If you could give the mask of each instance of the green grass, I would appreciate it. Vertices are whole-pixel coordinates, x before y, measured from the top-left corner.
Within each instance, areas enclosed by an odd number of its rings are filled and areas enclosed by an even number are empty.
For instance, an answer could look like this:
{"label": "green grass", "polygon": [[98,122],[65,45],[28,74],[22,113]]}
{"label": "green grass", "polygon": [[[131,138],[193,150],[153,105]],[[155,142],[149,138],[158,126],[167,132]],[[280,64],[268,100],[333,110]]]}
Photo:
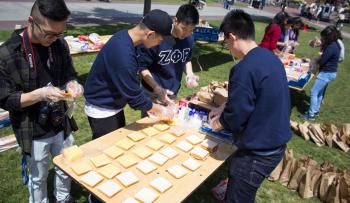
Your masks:
{"label": "green grass", "polygon": [[[213,43],[209,44],[199,44],[195,46],[193,59],[194,71],[201,77],[200,86],[205,86],[212,80],[227,80],[229,72],[233,64],[231,55],[227,51],[222,49],[220,43]],[[329,85],[325,100],[325,104],[322,105],[321,114],[318,120],[320,122],[330,122],[338,124],[342,123],[349,122],[350,107],[349,106],[350,85],[348,83],[350,61],[347,57],[344,62],[340,64],[337,79]],[[20,154],[13,149],[0,154],[0,172],[1,176],[0,183],[0,203],[4,202],[27,202],[28,194],[27,188],[21,185],[20,164]],[[314,143],[306,141],[297,136],[293,136],[292,140],[288,143],[288,147],[293,149],[296,157],[308,154],[312,156],[320,163],[325,160],[330,162],[340,168],[345,169],[350,169],[350,155],[343,152],[337,148],[317,147]],[[265,181],[257,194],[257,202],[261,203],[282,202],[320,202],[317,198],[306,199],[301,199],[296,192],[292,192],[278,183],[274,183]],[[210,193],[210,189],[226,177],[228,169],[228,164],[226,163],[212,175],[195,191],[191,194],[185,202],[204,202],[202,203],[216,202]],[[78,101],[78,108],[75,113],[75,117],[78,123],[80,129],[75,135],[77,144],[80,145],[91,140],[91,131],[87,119],[83,112],[84,99],[83,98]],[[292,103],[292,113],[291,120],[301,121],[299,115],[308,108],[311,83],[306,88],[304,92],[291,91]],[[93,32],[97,32],[101,34],[111,34],[120,29],[129,27],[130,25],[125,24],[116,26],[86,27],[69,27],[68,34],[84,34]],[[79,79],[82,84],[84,81],[97,54],[89,54],[87,55],[73,57],[74,64],[79,74]],[[311,57],[316,55],[319,50],[310,48],[306,45],[308,41],[319,34],[314,32],[301,32],[300,42],[301,46],[296,49],[297,56],[306,57]],[[72,194],[80,202],[86,202],[87,192],[80,187],[74,184],[72,190]],[[127,124],[129,124],[139,119],[140,112],[131,109],[127,106],[126,111]],[[257,41],[260,42],[266,23],[256,22]],[[199,88],[190,89],[183,87],[179,93],[180,97],[188,95],[198,90]],[[49,186],[50,197],[52,201],[52,176],[53,172],[51,168],[48,187]],[[0,41],[6,40],[11,32],[4,31],[0,33]],[[7,134],[11,132],[8,127],[7,131],[1,130],[0,134]],[[350,40],[344,40],[345,46],[350,47]],[[196,58],[202,66],[203,71],[200,71]],[[214,21],[213,25],[218,26],[220,22]]]}

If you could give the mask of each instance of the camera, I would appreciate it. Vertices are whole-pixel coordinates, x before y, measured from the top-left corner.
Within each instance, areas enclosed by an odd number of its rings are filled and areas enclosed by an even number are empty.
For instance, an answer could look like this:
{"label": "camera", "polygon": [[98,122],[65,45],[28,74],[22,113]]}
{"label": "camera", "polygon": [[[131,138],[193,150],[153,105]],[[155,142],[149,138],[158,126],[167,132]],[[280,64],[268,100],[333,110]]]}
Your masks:
{"label": "camera", "polygon": [[56,126],[61,125],[64,119],[64,111],[63,106],[61,102],[45,102],[45,103],[41,108],[39,114],[38,122],[42,125],[46,125],[48,121],[49,120],[53,126]]}

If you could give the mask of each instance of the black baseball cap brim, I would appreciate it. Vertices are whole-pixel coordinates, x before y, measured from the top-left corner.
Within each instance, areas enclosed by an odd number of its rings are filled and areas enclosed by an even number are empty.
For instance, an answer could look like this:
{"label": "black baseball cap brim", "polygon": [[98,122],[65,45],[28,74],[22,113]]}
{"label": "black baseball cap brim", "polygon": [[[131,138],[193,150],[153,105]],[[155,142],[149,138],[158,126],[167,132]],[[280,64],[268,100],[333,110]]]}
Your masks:
{"label": "black baseball cap brim", "polygon": [[142,20],[142,23],[147,26],[150,30],[154,31],[158,34],[162,36],[163,40],[167,43],[171,45],[175,44],[175,39],[171,36],[172,26],[173,22],[170,16],[166,12],[159,9],[156,9],[151,11],[144,16]]}

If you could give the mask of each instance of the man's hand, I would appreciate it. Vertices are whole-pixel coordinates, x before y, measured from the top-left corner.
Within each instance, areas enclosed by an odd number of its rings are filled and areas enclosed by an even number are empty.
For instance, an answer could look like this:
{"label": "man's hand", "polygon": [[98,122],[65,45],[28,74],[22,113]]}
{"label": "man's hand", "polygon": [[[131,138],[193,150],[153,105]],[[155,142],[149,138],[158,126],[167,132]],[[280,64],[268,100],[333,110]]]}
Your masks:
{"label": "man's hand", "polygon": [[55,102],[66,99],[65,98],[65,92],[56,87],[52,86],[47,86],[40,88],[32,92],[39,97],[39,101],[51,101]]}
{"label": "man's hand", "polygon": [[82,85],[80,85],[77,81],[73,80],[73,81],[68,82],[66,86],[66,91],[71,95],[68,95],[74,99],[78,98],[78,97],[82,96],[83,92],[83,88]]}
{"label": "man's hand", "polygon": [[219,116],[219,118],[222,113],[225,107],[225,104],[221,105],[220,107],[212,109],[209,114],[209,119],[211,119],[218,116]]}
{"label": "man's hand", "polygon": [[186,86],[190,88],[197,87],[198,85],[199,77],[196,75],[194,74],[190,74],[192,75],[187,75],[186,78]]}
{"label": "man's hand", "polygon": [[218,116],[216,116],[209,120],[209,124],[212,130],[214,131],[218,131],[222,129],[223,128],[219,120],[220,116],[219,114]]}
{"label": "man's hand", "polygon": [[153,92],[158,96],[156,97],[160,100],[159,101],[165,104],[170,104],[174,102],[167,96],[169,95],[173,95],[175,94],[171,91],[167,89],[165,89],[157,85],[153,90]]}
{"label": "man's hand", "polygon": [[152,109],[147,112],[152,115],[153,115],[159,119],[161,120],[168,121],[173,119],[175,115],[175,112],[173,107],[171,106],[166,107],[162,105],[153,103]]}

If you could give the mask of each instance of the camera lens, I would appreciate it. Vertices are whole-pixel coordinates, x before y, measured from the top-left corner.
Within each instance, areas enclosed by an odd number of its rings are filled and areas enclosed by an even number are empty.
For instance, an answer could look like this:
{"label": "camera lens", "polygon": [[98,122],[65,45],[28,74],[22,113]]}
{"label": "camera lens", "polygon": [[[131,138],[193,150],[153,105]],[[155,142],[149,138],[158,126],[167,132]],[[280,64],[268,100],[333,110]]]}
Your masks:
{"label": "camera lens", "polygon": [[57,126],[61,124],[63,121],[64,115],[63,108],[62,110],[61,106],[59,102],[51,102],[50,105],[51,113],[50,117],[51,123],[53,126]]}
{"label": "camera lens", "polygon": [[39,124],[44,125],[46,125],[47,121],[50,111],[49,107],[47,104],[45,105],[40,109],[39,116],[38,120]]}

